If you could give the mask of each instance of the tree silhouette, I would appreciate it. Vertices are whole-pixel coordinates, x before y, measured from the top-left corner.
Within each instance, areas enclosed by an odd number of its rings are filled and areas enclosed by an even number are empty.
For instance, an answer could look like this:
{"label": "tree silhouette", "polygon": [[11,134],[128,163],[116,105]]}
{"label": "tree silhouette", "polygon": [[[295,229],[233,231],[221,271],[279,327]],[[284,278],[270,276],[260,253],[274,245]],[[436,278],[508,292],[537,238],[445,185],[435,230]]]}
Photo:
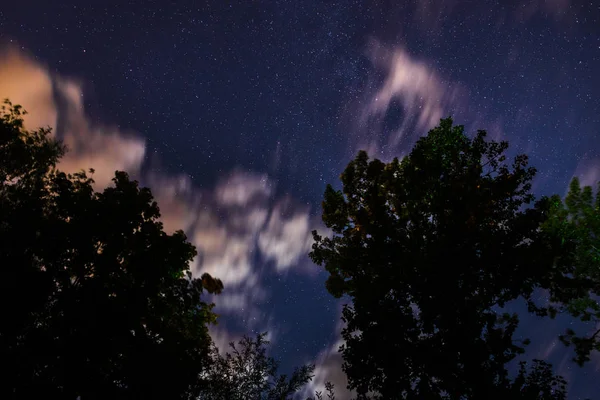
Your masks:
{"label": "tree silhouette", "polygon": [[314,366],[303,366],[295,370],[290,377],[277,374],[278,364],[275,359],[266,355],[266,346],[269,342],[265,339],[266,333],[257,334],[255,339],[245,336],[237,344],[230,342],[230,351],[223,355],[219,354],[217,347],[212,345],[211,354],[213,361],[209,369],[202,375],[207,384],[201,392],[199,399],[204,400],[287,400],[292,398],[312,377]]}
{"label": "tree silhouette", "polygon": [[524,350],[527,340],[519,342],[512,338],[519,321],[516,314],[502,313],[501,309],[507,302],[521,297],[532,303],[533,289],[550,286],[554,276],[561,275],[555,260],[557,255],[539,228],[546,218],[550,205],[546,197],[528,208],[534,199],[530,191],[535,169],[527,166],[527,157],[519,154],[509,166],[504,154],[509,144],[484,140],[487,132],[479,130],[473,139],[466,137],[462,126],[452,126],[452,119],[445,119],[418,142],[407,157],[387,163],[370,159],[362,150],[341,175],[342,191],[327,185],[323,203],[323,221],[333,232],[333,237],[324,237],[315,232],[311,259],[328,270],[327,289],[335,297],[348,296],[353,302],[344,306],[342,317],[347,326],[341,331],[345,343],[341,348],[350,388],[357,391],[359,398],[408,399],[536,399],[540,398],[563,399],[565,394],[558,378],[547,379],[550,367],[537,363],[529,375],[522,369],[521,381],[511,380],[505,366]]}
{"label": "tree silhouette", "polygon": [[23,128],[22,110],[7,101],[0,114],[0,262],[2,268],[0,303],[2,319],[0,330],[1,370],[0,397],[8,399],[52,398],[77,399],[195,399],[203,385],[200,375],[210,364],[210,339],[206,325],[216,320],[212,307],[201,300],[202,290],[221,291],[222,284],[208,275],[196,280],[190,275],[189,264],[197,252],[181,231],[168,236],[159,221],[160,213],[149,189],[140,187],[123,172],[116,172],[112,185],[101,192],[94,192],[91,179],[83,172],[71,175],[58,171],[55,166],[65,149],[49,135],[50,129],[27,131]]}
{"label": "tree silhouette", "polygon": [[561,341],[567,345],[574,345],[576,354],[574,359],[580,366],[590,360],[590,352],[600,350],[600,331],[597,326],[600,321],[600,305],[597,300],[600,293],[600,190],[596,192],[595,200],[591,186],[586,186],[582,188],[578,178],[573,178],[570,184],[569,191],[564,201],[557,194],[551,198],[551,207],[548,220],[541,226],[545,232],[552,236],[556,243],[569,251],[558,261],[570,275],[570,284],[552,287],[550,299],[553,303],[550,307],[540,308],[554,316],[558,313],[567,313],[586,322],[590,321],[594,323],[595,327],[589,335],[577,335],[573,329],[568,329],[565,334],[560,337]]}
{"label": "tree silhouette", "polygon": [[310,397],[306,400],[336,400],[334,385],[330,382],[326,382],[325,385],[325,395],[326,397],[323,396],[323,392],[319,391],[315,391],[315,397],[313,398]]}

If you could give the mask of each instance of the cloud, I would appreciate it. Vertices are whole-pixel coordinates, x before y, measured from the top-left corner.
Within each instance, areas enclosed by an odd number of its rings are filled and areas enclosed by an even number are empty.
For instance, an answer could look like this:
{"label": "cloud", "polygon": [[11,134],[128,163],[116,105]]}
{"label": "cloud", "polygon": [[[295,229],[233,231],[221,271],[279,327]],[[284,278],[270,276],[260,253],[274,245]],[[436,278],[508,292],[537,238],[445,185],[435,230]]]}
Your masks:
{"label": "cloud", "polygon": [[95,168],[96,190],[109,185],[115,170],[126,170],[132,178],[150,187],[159,205],[164,228],[169,234],[182,228],[199,252],[190,268],[196,277],[207,271],[224,282],[224,290],[219,296],[207,296],[207,300],[216,302],[215,312],[235,319],[222,319],[219,326],[210,328],[211,336],[221,351],[228,351],[228,341],[237,341],[242,335],[231,333],[228,324],[238,333],[241,327],[254,331],[263,331],[266,326],[271,335],[276,334],[277,326],[261,306],[270,294],[263,283],[263,274],[271,272],[280,273],[293,269],[304,271],[299,263],[307,254],[312,240],[310,231],[318,226],[307,207],[298,205],[291,197],[276,197],[275,183],[265,174],[234,170],[223,176],[214,187],[199,188],[187,174],[171,175],[157,172],[148,165],[142,170],[147,142],[140,135],[102,124],[92,122],[85,112],[83,87],[77,80],[53,73],[45,66],[28,55],[11,48],[0,52],[0,98],[10,98],[13,104],[20,104],[30,113],[25,116],[26,127],[31,130],[41,126],[50,126],[55,136],[63,140],[69,149],[58,168],[68,173]]}
{"label": "cloud", "polygon": [[239,170],[234,170],[220,178],[214,188],[200,188],[193,186],[187,176],[167,179],[159,175],[151,179],[153,190],[161,208],[162,219],[166,228],[173,230],[184,225],[189,239],[197,248],[198,254],[192,266],[193,273],[198,276],[206,272],[224,281],[224,292],[212,298],[216,305],[216,313],[237,317],[248,329],[254,330],[266,326],[274,327],[263,307],[270,294],[263,282],[264,273],[281,273],[293,269],[301,273],[305,272],[302,259],[306,258],[312,241],[311,231],[319,226],[307,207],[301,206],[290,197],[278,198],[274,189],[276,185],[267,175]]}
{"label": "cloud", "polygon": [[451,116],[456,124],[464,125],[467,133],[483,129],[487,131],[489,140],[500,141],[505,136],[501,117],[493,117],[482,111],[483,106],[470,104],[469,99],[470,94],[466,86],[443,75],[434,68],[435,62],[415,57],[404,47],[389,47],[372,38],[366,52],[374,67],[370,83],[365,86],[365,96],[349,108],[353,112],[349,119],[350,128],[354,135],[352,142],[356,147],[352,148],[352,157],[360,149],[384,161],[389,161],[394,157],[401,158],[409,153],[417,139],[439,124],[440,119]]}
{"label": "cloud", "polygon": [[352,398],[355,394],[347,389],[348,382],[346,375],[342,369],[342,356],[338,351],[339,347],[343,342],[339,340],[332,345],[319,353],[315,364],[314,377],[304,388],[302,394],[302,399],[310,396],[314,396],[315,391],[319,391],[325,394],[325,382],[331,382],[334,386],[335,398],[346,399]]}
{"label": "cloud", "polygon": [[207,272],[223,281],[225,291],[213,300],[217,305],[217,311],[246,317],[260,324],[263,314],[258,306],[269,295],[261,283],[262,274],[267,272],[272,264],[275,271],[280,273],[293,268],[303,272],[300,260],[307,256],[312,240],[311,230],[318,227],[308,208],[300,206],[290,198],[276,198],[274,189],[276,185],[267,175],[235,170],[221,177],[214,188],[195,188],[187,176],[168,177],[150,174],[149,181],[160,207],[166,230],[170,232],[184,227],[190,241],[195,245],[199,253],[192,268],[196,275]]}
{"label": "cloud", "polygon": [[285,270],[298,262],[301,257],[306,255],[312,246],[313,240],[311,234],[313,227],[310,220],[309,215],[305,210],[295,210],[293,214],[286,218],[284,215],[284,206],[280,203],[273,208],[267,227],[260,233],[258,244],[262,253],[266,258],[274,261],[275,265],[278,270]]}
{"label": "cloud", "polygon": [[209,328],[209,332],[213,341],[217,348],[220,354],[223,355],[228,352],[230,352],[230,343],[235,343],[236,345],[243,336],[243,334],[236,333],[232,333],[232,332],[219,326],[211,325]]}
{"label": "cloud", "polygon": [[52,79],[46,70],[32,59],[11,47],[11,48],[0,49],[0,96],[3,101],[6,97],[11,100],[13,104],[21,104],[26,110],[34,111],[25,116],[25,126],[29,129],[48,126],[55,129],[57,113],[53,98]]}
{"label": "cloud", "polygon": [[197,269],[198,273],[207,272],[222,279],[225,289],[216,302],[218,309],[237,314],[256,317],[262,314],[256,305],[268,296],[261,284],[261,276],[266,267],[266,262],[272,261],[278,273],[295,266],[301,256],[308,253],[306,245],[310,239],[309,213],[307,209],[300,209],[294,203],[288,203],[290,218],[283,216],[282,200],[273,199],[273,190],[274,184],[268,177],[247,172],[235,171],[219,182],[212,192],[206,192],[203,197],[195,224],[191,230],[193,243],[197,246],[199,253]]}
{"label": "cloud", "polygon": [[426,63],[414,58],[402,48],[397,48],[390,52],[376,44],[372,49],[372,60],[383,60],[388,71],[387,76],[383,84],[373,97],[367,110],[368,116],[380,117],[386,114],[390,107],[393,100],[399,100],[406,114],[415,121],[417,129],[422,130],[430,128],[439,122],[440,118],[444,117],[447,109],[456,103],[457,89],[442,80],[435,71],[428,67]]}
{"label": "cloud", "polygon": [[81,86],[72,80],[59,77],[55,79],[55,89],[57,93],[59,107],[61,112],[58,120],[57,133],[69,150],[59,166],[63,171],[71,172],[91,168],[95,168],[94,179],[98,187],[108,186],[116,170],[124,170],[134,175],[139,173],[144,158],[146,145],[145,140],[130,133],[125,133],[114,127],[97,125],[90,122],[85,114],[83,103],[83,95]]}
{"label": "cloud", "polygon": [[348,381],[346,375],[342,369],[343,359],[341,354],[338,350],[344,342],[340,335],[344,325],[341,319],[342,306],[340,301],[338,304],[337,322],[335,330],[335,336],[336,338],[332,344],[328,346],[317,355],[315,364],[314,377],[303,389],[301,398],[304,399],[310,396],[314,396],[315,391],[319,391],[325,394],[325,382],[331,382],[334,386],[335,398],[348,399],[355,397],[356,393],[347,389]]}
{"label": "cloud", "polygon": [[0,51],[0,97],[12,99],[13,104],[21,104],[29,114],[24,117],[27,129],[34,129],[41,126],[48,126],[53,129],[53,133],[67,145],[69,151],[59,164],[59,169],[69,173],[92,168],[96,170],[94,177],[97,187],[103,187],[109,184],[115,170],[126,170],[132,173],[138,173],[145,154],[145,141],[133,135],[125,133],[115,128],[92,124],[86,115],[83,104],[83,95],[81,86],[75,81],[56,74],[50,74],[49,69],[22,52],[10,47]]}
{"label": "cloud", "polygon": [[[577,166],[573,175],[573,177],[578,177],[582,186],[591,186],[595,190],[600,180],[600,160],[584,156],[580,161]],[[568,193],[568,184],[567,186],[565,194]]]}
{"label": "cloud", "polygon": [[16,104],[21,104],[29,113],[24,120],[28,129],[44,126],[52,127],[55,135],[67,145],[69,150],[58,166],[62,171],[71,172],[93,168],[97,189],[109,184],[115,170],[125,170],[134,178],[151,187],[161,210],[161,219],[167,232],[183,229],[200,253],[191,268],[196,276],[206,271],[223,280],[226,289],[215,301],[219,310],[257,319],[261,314],[257,304],[266,298],[267,293],[260,282],[265,265],[272,261],[277,273],[292,268],[308,250],[311,228],[315,226],[307,208],[302,208],[289,199],[284,200],[275,198],[275,184],[267,175],[235,170],[223,177],[214,188],[197,188],[187,174],[171,175],[142,170],[147,142],[139,135],[114,127],[92,122],[85,112],[83,86],[76,80],[55,73],[35,59],[13,47],[0,50],[0,97],[9,98]]}
{"label": "cloud", "polygon": [[193,184],[190,178],[186,175],[172,176],[167,176],[160,174],[150,173],[145,175],[145,184],[152,188],[152,192],[159,206],[161,213],[161,220],[163,223],[165,231],[171,233],[177,230],[183,230],[187,233],[196,220],[198,211],[202,197],[202,193],[194,188]]}
{"label": "cloud", "polygon": [[47,127],[56,128],[57,112],[53,96],[53,82],[47,70],[30,57],[9,46],[9,48],[0,49],[0,96],[2,100],[9,98],[13,103],[22,105],[30,113],[24,117],[27,129],[34,129],[40,127]]}
{"label": "cloud", "polygon": [[226,183],[219,186],[216,195],[220,203],[230,206],[244,206],[254,199],[259,198],[263,199],[271,194],[272,190],[267,175],[255,175],[233,174]]}
{"label": "cloud", "polygon": [[[403,47],[397,47],[392,49],[384,46],[376,40],[372,40],[369,47],[368,54],[375,68],[384,73],[385,77],[382,84],[378,85],[377,89],[369,94],[365,102],[361,105],[360,116],[357,122],[360,132],[368,137],[368,143],[361,143],[361,148],[368,148],[373,152],[386,148],[394,151],[410,130],[425,133],[437,124],[441,118],[445,117],[461,109],[463,90],[459,85],[445,80],[422,60],[417,59],[409,54]],[[398,107],[401,114],[399,126],[392,133],[387,133],[382,144],[379,136],[383,133],[385,119],[392,112],[398,112]]]}

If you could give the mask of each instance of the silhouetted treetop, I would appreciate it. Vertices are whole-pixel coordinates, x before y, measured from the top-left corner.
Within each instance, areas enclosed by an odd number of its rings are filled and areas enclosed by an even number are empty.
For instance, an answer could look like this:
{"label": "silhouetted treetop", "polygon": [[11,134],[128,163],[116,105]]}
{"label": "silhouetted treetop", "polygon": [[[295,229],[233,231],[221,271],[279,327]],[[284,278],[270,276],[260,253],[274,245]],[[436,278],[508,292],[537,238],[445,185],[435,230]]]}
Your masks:
{"label": "silhouetted treetop", "polygon": [[[362,150],[341,175],[342,191],[326,188],[323,204],[323,221],[333,232],[333,237],[324,237],[315,232],[311,259],[328,271],[327,290],[336,297],[347,295],[353,302],[343,308],[344,327],[342,334],[345,343],[341,349],[350,388],[357,390],[360,398],[404,399],[563,398],[559,380],[537,382],[546,388],[545,397],[536,397],[532,391],[514,391],[516,382],[509,378],[505,365],[523,352],[527,341],[519,342],[512,338],[519,321],[516,314],[501,313],[500,307],[520,297],[530,300],[534,289],[549,286],[549,280],[559,273],[554,262],[556,257],[540,228],[547,216],[549,201],[545,198],[532,206],[531,181],[537,171],[528,165],[527,155],[518,155],[509,163],[505,154],[508,142],[486,141],[486,131],[478,131],[474,138],[466,137],[462,126],[453,126],[451,119],[445,119],[417,143],[408,156],[387,163],[370,159]],[[543,364],[535,364],[536,370],[550,371]],[[528,382],[544,375],[538,374],[527,378]]]}
{"label": "silhouetted treetop", "polygon": [[576,333],[573,329],[569,329],[560,338],[563,343],[574,346],[576,355],[574,359],[580,366],[590,360],[591,352],[600,350],[600,332],[598,328],[600,320],[600,305],[597,300],[600,293],[600,190],[596,191],[595,200],[592,186],[581,187],[579,180],[576,176],[571,180],[569,191],[563,203],[559,195],[552,196],[549,217],[541,228],[554,240],[556,247],[561,247],[567,250],[563,256],[556,261],[572,276],[563,279],[562,283],[553,286],[550,292],[551,306],[536,308],[541,315],[547,313],[554,317],[558,313],[567,313],[585,322],[590,322],[591,328],[589,332]]}
{"label": "silhouetted treetop", "polygon": [[23,126],[21,109],[7,102],[0,114],[0,261],[3,276],[0,280],[0,305],[3,322],[0,326],[1,363],[3,374],[0,397],[14,399],[47,398],[86,399],[187,399],[196,398],[203,383],[199,375],[209,366],[211,341],[206,325],[217,320],[211,305],[202,301],[203,290],[219,292],[223,284],[208,275],[198,279],[192,277],[188,266],[197,252],[181,230],[169,236],[164,232],[158,207],[149,189],[140,187],[123,172],[116,172],[112,185],[101,192],[94,191],[91,179],[84,173],[66,174],[54,168],[64,152],[62,145],[49,136],[49,129],[26,131]]}

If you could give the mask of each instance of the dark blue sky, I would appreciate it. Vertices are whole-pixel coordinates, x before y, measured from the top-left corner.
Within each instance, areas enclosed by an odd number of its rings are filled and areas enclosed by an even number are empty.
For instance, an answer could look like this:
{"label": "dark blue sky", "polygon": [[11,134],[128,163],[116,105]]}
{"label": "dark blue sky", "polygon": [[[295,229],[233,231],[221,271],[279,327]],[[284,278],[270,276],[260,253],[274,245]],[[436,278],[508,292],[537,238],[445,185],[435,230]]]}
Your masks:
{"label": "dark blue sky", "polygon": [[[141,159],[124,164],[138,170],[136,177],[154,189],[164,212],[206,253],[195,265],[223,277],[232,294],[223,307],[219,335],[236,335],[253,330],[272,330],[274,353],[282,358],[284,368],[313,359],[335,343],[339,307],[323,289],[324,276],[306,257],[310,229],[319,228],[319,205],[325,183],[333,182],[359,148],[364,148],[384,159],[407,154],[415,140],[440,117],[451,115],[471,131],[487,128],[493,138],[508,140],[514,152],[526,152],[537,171],[535,194],[565,193],[567,183],[575,173],[588,185],[600,179],[600,3],[591,0],[475,1],[442,0],[416,1],[161,1],[25,1],[0,4],[0,45],[27,58],[26,65],[38,65],[52,81],[58,134],[66,136],[82,120],[95,141],[82,134],[81,159],[102,164],[127,158],[130,147],[120,145],[121,137],[134,138],[143,149]],[[600,363],[598,357],[584,370],[568,364],[568,353],[551,341],[569,321],[545,323],[526,320],[523,328],[539,339],[531,345],[531,356],[547,355],[570,379],[573,398],[600,392]],[[61,83],[71,82],[86,108],[73,118],[73,100]],[[114,136],[114,142],[97,139],[108,132]]]}

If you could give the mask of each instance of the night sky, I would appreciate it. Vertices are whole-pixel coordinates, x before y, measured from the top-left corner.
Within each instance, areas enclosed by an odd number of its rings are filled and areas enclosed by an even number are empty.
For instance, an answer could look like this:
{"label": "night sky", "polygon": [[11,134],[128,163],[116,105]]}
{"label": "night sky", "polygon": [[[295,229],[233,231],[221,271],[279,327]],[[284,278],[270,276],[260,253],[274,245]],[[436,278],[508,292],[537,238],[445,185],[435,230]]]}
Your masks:
{"label": "night sky", "polygon": [[[408,154],[416,140],[443,117],[451,116],[471,133],[485,128],[493,139],[510,141],[510,154],[525,152],[538,171],[534,186],[535,195],[565,193],[570,179],[576,174],[588,185],[600,179],[600,2],[592,0],[473,1],[442,0],[414,1],[182,1],[24,1],[0,4],[0,95],[23,105],[30,112],[26,125],[50,125],[72,150],[60,166],[67,170],[94,167],[98,188],[107,184],[114,169],[123,169],[152,189],[158,200],[167,230],[183,229],[200,251],[193,270],[208,271],[223,280],[226,291],[214,300],[221,318],[212,336],[221,345],[246,333],[270,331],[272,354],[281,360],[284,372],[301,363],[317,362],[317,375],[310,390],[329,378],[342,385],[337,349],[340,306],[324,289],[325,274],[308,259],[312,229],[321,229],[319,204],[326,183],[333,183],[360,148],[385,161]],[[596,354],[584,369],[569,362],[572,353],[555,340],[570,320],[542,321],[525,318],[521,332],[533,338],[527,356],[548,359],[569,381],[570,398],[600,398],[600,357]]]}

